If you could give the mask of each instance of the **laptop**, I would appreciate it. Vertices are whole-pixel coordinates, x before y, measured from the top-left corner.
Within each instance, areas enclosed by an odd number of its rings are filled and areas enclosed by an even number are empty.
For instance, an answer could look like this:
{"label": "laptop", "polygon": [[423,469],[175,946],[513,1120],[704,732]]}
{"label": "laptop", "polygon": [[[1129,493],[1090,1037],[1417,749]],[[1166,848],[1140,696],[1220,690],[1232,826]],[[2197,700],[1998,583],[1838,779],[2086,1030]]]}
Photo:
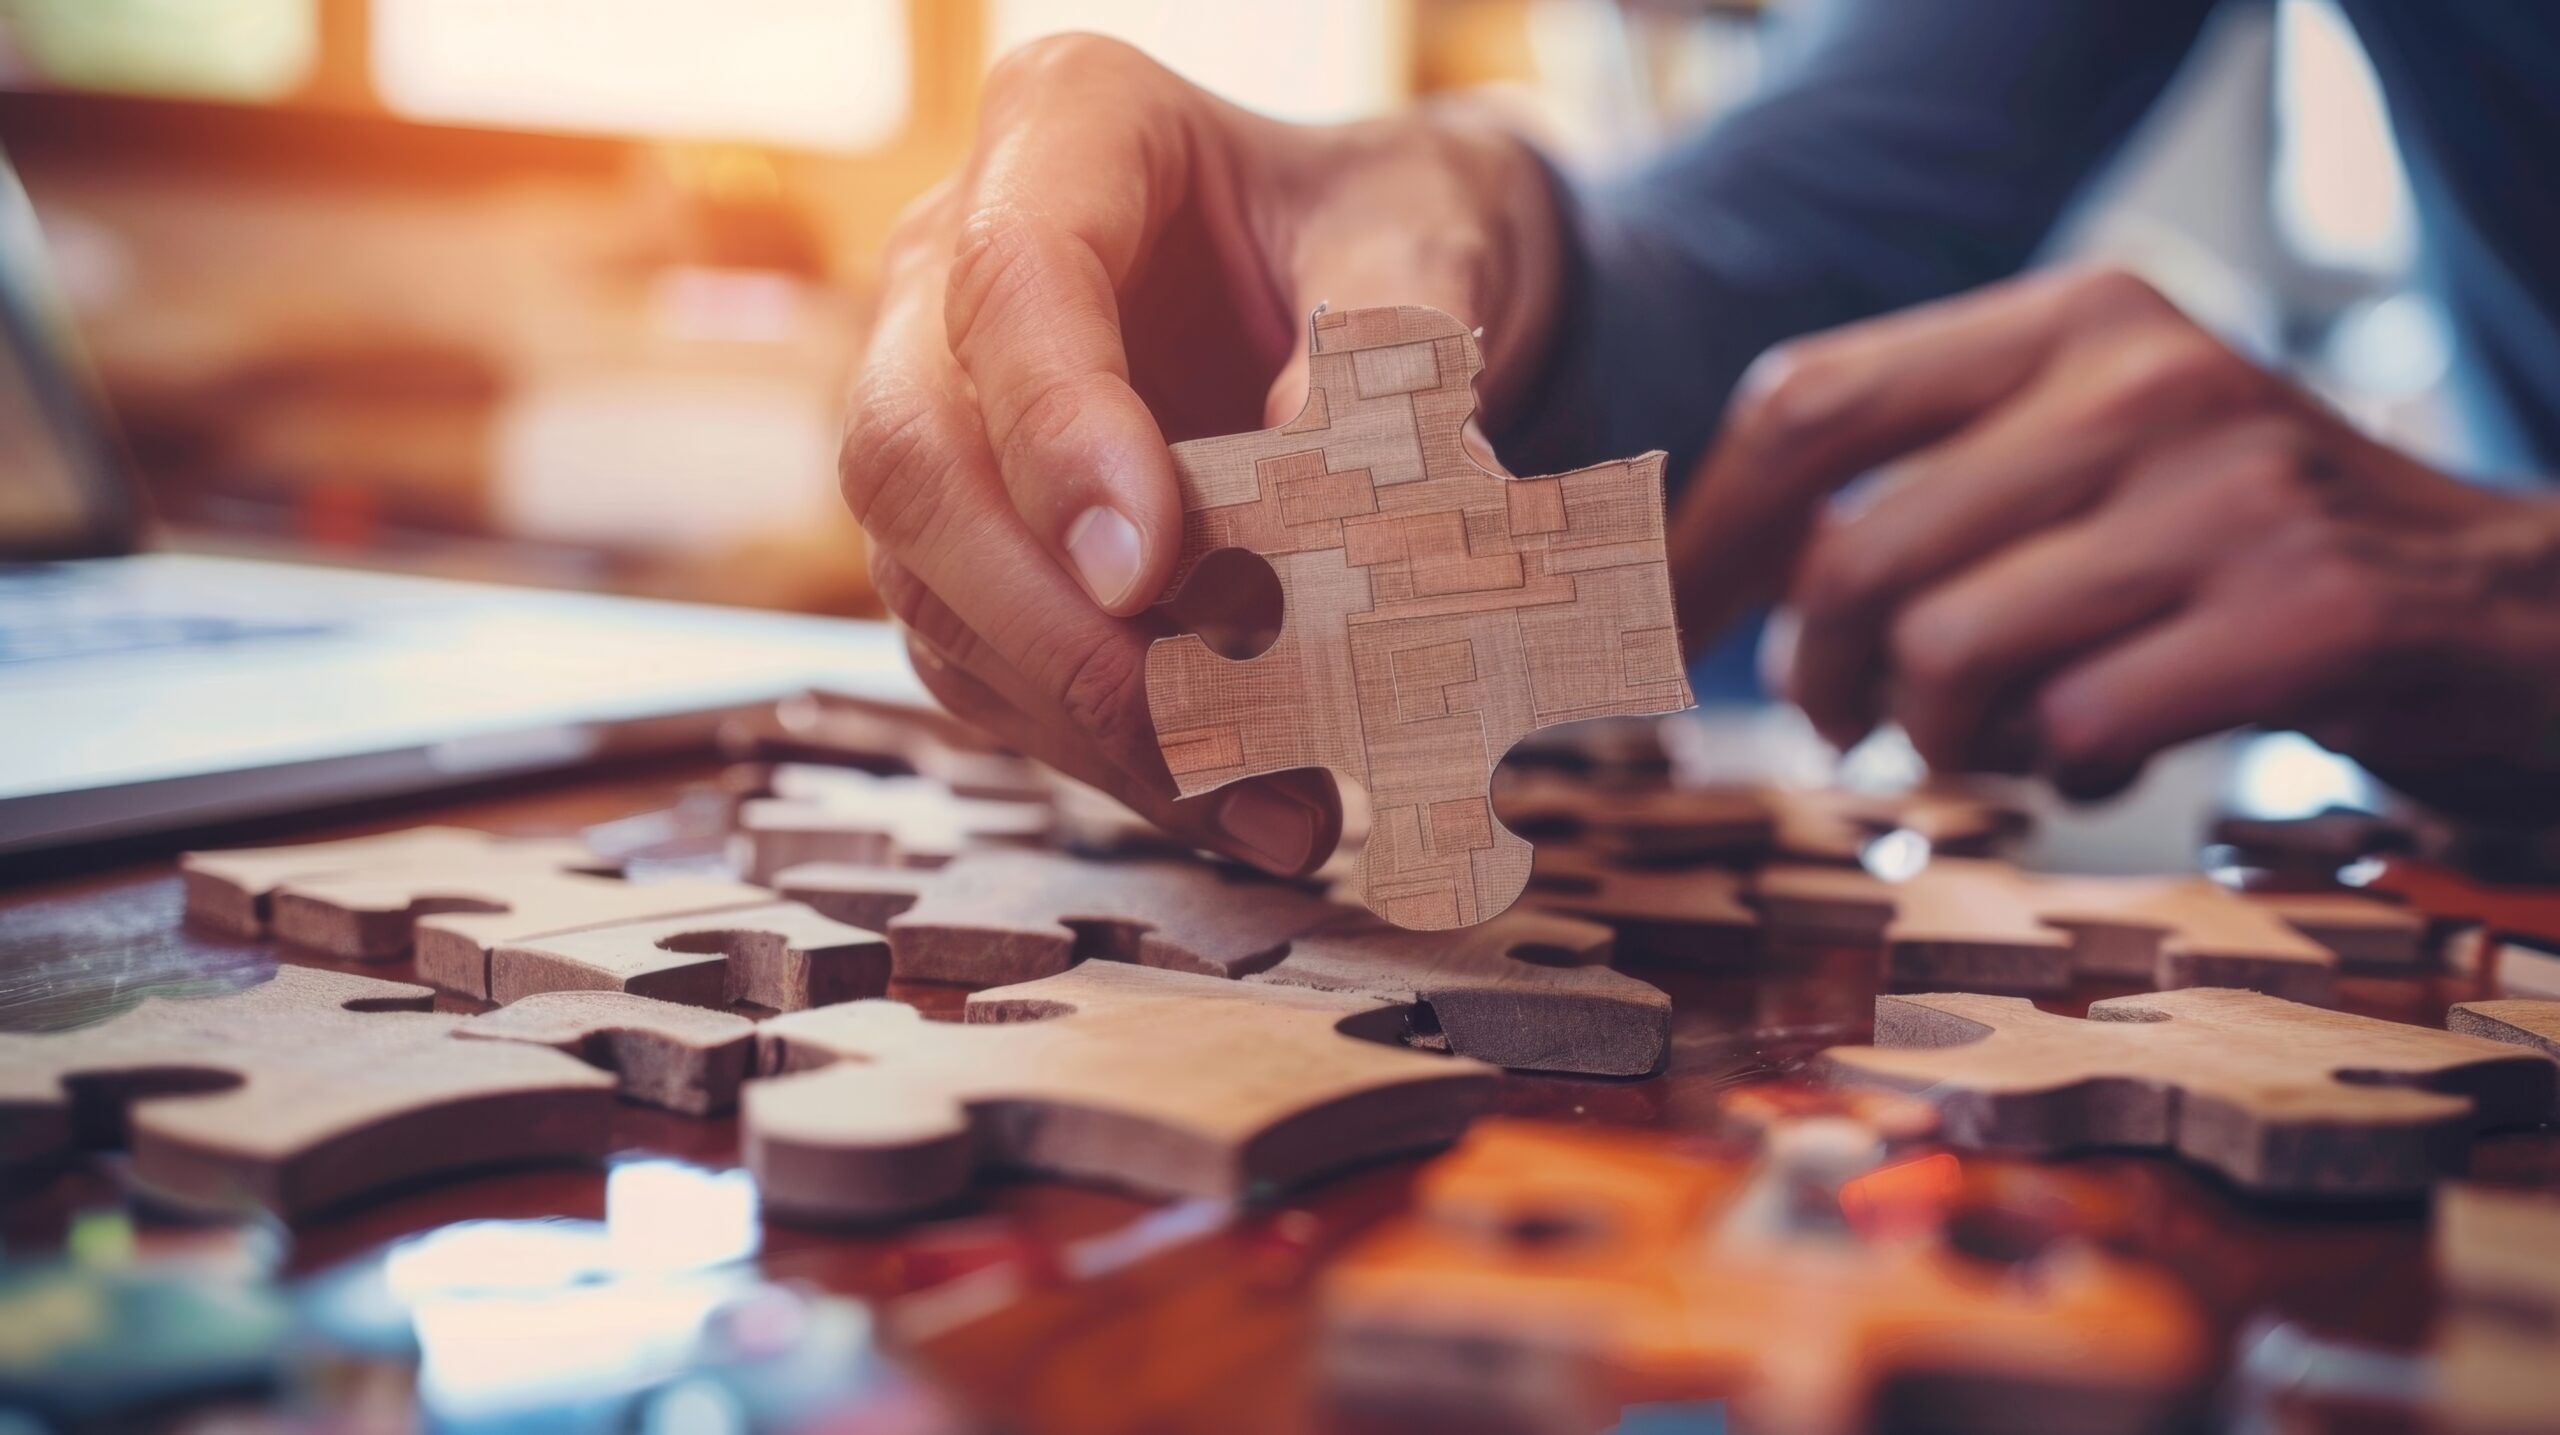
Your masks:
{"label": "laptop", "polygon": [[561,767],[639,751],[704,744],[723,715],[816,686],[901,702],[923,697],[889,625],[145,550],[145,506],[74,345],[26,195],[0,157],[0,856],[254,817]]}

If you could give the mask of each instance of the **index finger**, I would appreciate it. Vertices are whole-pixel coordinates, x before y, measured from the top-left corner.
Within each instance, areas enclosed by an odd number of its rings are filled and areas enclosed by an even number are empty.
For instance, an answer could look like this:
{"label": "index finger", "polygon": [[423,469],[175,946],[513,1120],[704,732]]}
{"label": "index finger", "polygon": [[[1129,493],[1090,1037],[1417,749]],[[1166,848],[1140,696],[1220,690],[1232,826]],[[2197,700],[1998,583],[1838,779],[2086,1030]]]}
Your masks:
{"label": "index finger", "polygon": [[1117,298],[1165,217],[1184,202],[1189,130],[1175,106],[1152,97],[1172,79],[1123,46],[1070,36],[1010,61],[992,85],[986,140],[971,174],[945,300],[945,323],[954,355],[976,389],[987,436],[1011,500],[1036,538],[1062,560],[1103,610],[1124,617],[1153,602],[1174,567],[1181,535],[1181,505],[1173,465],[1155,420],[1130,383]]}

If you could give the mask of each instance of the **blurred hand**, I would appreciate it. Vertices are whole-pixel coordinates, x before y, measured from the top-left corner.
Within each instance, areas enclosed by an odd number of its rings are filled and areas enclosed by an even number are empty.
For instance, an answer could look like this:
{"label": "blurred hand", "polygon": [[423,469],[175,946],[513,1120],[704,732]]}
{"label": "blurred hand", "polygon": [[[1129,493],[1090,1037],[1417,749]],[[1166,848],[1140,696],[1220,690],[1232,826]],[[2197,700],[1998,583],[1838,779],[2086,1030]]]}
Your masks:
{"label": "blurred hand", "polygon": [[841,465],[844,495],[872,539],[874,579],[890,611],[906,625],[922,679],[947,706],[1197,842],[1281,872],[1305,871],[1328,855],[1340,828],[1337,794],[1321,773],[1276,774],[1177,804],[1144,705],[1145,610],[1160,597],[1177,556],[1183,522],[1168,441],[1280,424],[1304,402],[1308,311],[1400,302],[1436,306],[1485,329],[1481,400],[1492,413],[1513,400],[1551,330],[1560,263],[1554,197],[1531,149],[1491,118],[1447,109],[1332,129],[1286,126],[1224,104],[1119,43],[1068,36],[1017,51],[991,74],[976,147],[964,171],[919,201],[899,222],[886,250],[881,305],[854,391]]}
{"label": "blurred hand", "polygon": [[[2093,797],[2122,787],[2162,747],[2239,724],[2301,728],[2416,790],[2483,760],[2560,773],[2560,506],[2478,490],[2364,438],[2312,400],[2221,345],[2140,281],[2111,271],[2038,275],[1783,346],[1754,366],[1676,517],[1672,543],[1685,631],[1710,635],[1782,581],[1794,623],[1777,626],[1780,684],[1832,742],[1846,745],[1891,716],[1935,768],[2043,769],[2068,791]],[[1825,508],[1833,489],[1880,466],[1878,488],[1852,507]]]}

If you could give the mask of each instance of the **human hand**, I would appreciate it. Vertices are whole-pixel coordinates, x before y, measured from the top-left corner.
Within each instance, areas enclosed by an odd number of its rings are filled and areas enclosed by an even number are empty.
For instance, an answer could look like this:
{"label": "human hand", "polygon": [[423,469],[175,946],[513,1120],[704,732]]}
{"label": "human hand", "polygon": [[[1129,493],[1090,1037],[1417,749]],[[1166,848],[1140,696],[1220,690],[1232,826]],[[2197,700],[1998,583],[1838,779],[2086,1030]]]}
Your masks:
{"label": "human hand", "polygon": [[878,317],[854,387],[841,467],[844,495],[871,538],[876,589],[907,630],[920,677],[945,705],[1194,841],[1280,872],[1307,871],[1329,854],[1341,825],[1337,793],[1321,773],[1276,774],[1177,803],[1145,709],[1144,651],[1161,626],[1144,620],[1176,562],[1183,522],[1168,441],[1284,423],[1304,402],[1310,309],[1424,303],[1485,327],[1482,402],[1493,413],[1515,398],[1550,330],[1561,261],[1553,194],[1532,150],[1489,116],[1445,109],[1345,127],[1303,128],[1261,118],[1213,98],[1121,44],[1067,36],[1024,48],[991,74],[976,147],[964,170],[909,209],[887,244]]}
{"label": "human hand", "polygon": [[[2043,769],[2068,792],[2097,796],[2124,786],[2160,748],[2237,724],[2298,727],[2422,791],[2430,774],[2497,763],[2560,774],[2560,506],[2470,487],[2362,436],[2313,400],[2224,347],[2137,279],[2106,271],[2038,275],[1781,347],[1755,367],[1674,521],[1672,546],[1686,632],[1711,633],[1783,576],[1795,633],[1779,654],[1780,684],[1832,742],[1847,745],[1889,715],[1935,768]],[[1881,465],[1879,488],[1850,510],[1821,511],[1832,490]]]}

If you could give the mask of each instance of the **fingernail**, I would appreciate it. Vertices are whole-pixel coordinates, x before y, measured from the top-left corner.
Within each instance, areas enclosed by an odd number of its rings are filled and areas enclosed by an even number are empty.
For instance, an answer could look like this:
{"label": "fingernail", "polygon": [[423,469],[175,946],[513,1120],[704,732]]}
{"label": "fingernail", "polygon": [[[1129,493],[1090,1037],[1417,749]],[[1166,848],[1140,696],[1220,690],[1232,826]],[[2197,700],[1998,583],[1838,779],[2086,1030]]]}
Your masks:
{"label": "fingernail", "polygon": [[1140,540],[1135,526],[1123,515],[1109,507],[1095,506],[1080,513],[1067,530],[1066,547],[1080,579],[1096,602],[1107,608],[1115,608],[1124,601],[1140,577]]}
{"label": "fingernail", "polygon": [[1275,873],[1293,875],[1305,869],[1313,858],[1321,817],[1309,804],[1260,786],[1244,786],[1233,791],[1221,802],[1216,815],[1217,827],[1253,859]]}

